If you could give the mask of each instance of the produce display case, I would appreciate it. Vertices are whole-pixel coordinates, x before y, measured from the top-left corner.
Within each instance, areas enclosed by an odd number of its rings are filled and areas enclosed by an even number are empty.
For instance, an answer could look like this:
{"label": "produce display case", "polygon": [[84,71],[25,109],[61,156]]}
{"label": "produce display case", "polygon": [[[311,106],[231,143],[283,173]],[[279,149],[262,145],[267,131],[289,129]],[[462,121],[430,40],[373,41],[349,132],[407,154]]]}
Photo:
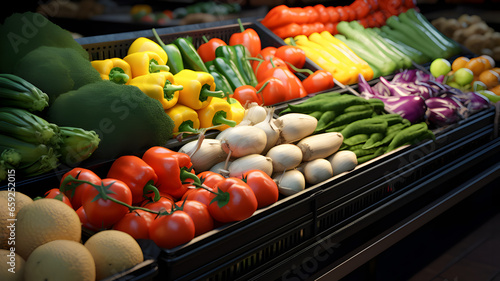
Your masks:
{"label": "produce display case", "polygon": [[[357,264],[352,258],[377,235],[382,233],[407,216],[467,183],[477,188],[499,174],[500,169],[496,163],[500,152],[500,143],[497,138],[498,132],[498,109],[493,106],[455,124],[435,131],[436,140],[403,147],[359,165],[352,171],[341,174],[289,197],[283,198],[273,205],[256,211],[253,216],[243,221],[227,224],[195,238],[187,244],[171,249],[160,249],[149,243],[141,244],[146,255],[152,257],[123,275],[115,276],[109,280],[272,280],[292,277],[306,272],[308,277],[318,273],[324,268],[341,268],[330,275],[345,275],[368,256],[361,257]],[[114,57],[124,57],[132,41],[141,36],[153,39],[151,30],[82,38],[77,40],[89,53],[92,60]],[[213,23],[156,29],[161,39],[167,44],[179,37],[191,36],[195,46],[202,44],[202,36],[215,37],[228,41],[230,34],[241,31],[235,20]],[[30,196],[38,196],[50,187],[58,186],[60,179],[69,167],[62,167],[58,171],[16,182],[16,189]],[[244,28],[253,28],[260,36],[263,47],[283,45],[283,41],[253,19],[242,19]],[[102,177],[111,165],[111,161],[85,164]],[[172,140],[165,146],[175,149],[197,137],[193,136],[182,141]],[[352,92],[356,86],[337,86],[330,91]],[[277,110],[284,109],[289,102],[301,102],[297,100],[276,105]],[[307,59],[305,68],[316,69],[315,65]],[[477,180],[465,171],[474,169]],[[308,261],[314,261],[315,269],[311,270]],[[481,170],[489,173],[482,176]],[[208,137],[216,136],[209,132]]]}

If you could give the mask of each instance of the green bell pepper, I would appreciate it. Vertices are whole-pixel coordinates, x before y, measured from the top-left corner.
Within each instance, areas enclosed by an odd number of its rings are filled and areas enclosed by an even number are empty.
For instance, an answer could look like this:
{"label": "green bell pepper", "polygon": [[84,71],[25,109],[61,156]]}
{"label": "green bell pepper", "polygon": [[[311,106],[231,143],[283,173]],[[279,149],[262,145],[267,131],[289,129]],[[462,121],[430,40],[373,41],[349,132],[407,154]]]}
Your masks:
{"label": "green bell pepper", "polygon": [[248,59],[249,55],[248,51],[246,47],[240,44],[236,45],[232,45],[222,46],[217,47],[215,53],[216,57],[223,57],[233,62],[236,66],[237,71],[239,72],[244,81],[245,85],[250,85],[255,87],[258,84],[257,79],[250,63]]}

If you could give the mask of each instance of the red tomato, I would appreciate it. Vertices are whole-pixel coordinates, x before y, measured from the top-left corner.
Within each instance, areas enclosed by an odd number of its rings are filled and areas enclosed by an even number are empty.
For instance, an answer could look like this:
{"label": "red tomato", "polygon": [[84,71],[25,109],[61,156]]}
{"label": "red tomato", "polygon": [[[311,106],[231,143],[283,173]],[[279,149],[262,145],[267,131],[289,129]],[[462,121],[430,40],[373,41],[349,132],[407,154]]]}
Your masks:
{"label": "red tomato", "polygon": [[107,196],[113,198],[129,205],[132,205],[132,194],[128,186],[121,181],[115,179],[107,178],[102,180],[101,191],[96,188],[87,188],[82,196],[82,204],[89,222],[93,225],[98,226],[104,229],[108,229],[115,223],[128,213],[128,209],[127,207],[107,199],[103,199],[99,192],[105,192]]}
{"label": "red tomato", "polygon": [[99,227],[97,227],[93,225],[89,222],[84,210],[83,207],[81,207],[77,209],[76,212],[79,217],[83,227],[89,230],[97,232],[98,230],[99,232]]}
{"label": "red tomato", "polygon": [[68,205],[69,207],[73,208],[73,207],[69,198],[57,188],[53,188],[46,192],[44,196],[46,197],[44,198],[54,198],[60,200],[64,203]]}
{"label": "red tomato", "polygon": [[166,211],[170,212],[174,203],[175,202],[168,197],[161,197],[158,201],[154,202],[155,201],[144,201],[142,205],[142,207],[146,208],[150,210],[159,212],[163,209]]}
{"label": "red tomato", "polygon": [[[227,223],[225,222],[239,221],[243,220],[251,216],[257,209],[258,203],[254,193],[248,185],[240,179],[234,177],[230,177],[216,184],[214,190],[220,194],[216,197],[215,193],[211,195],[211,202],[208,207],[210,213],[214,219],[220,222]],[[216,201],[212,202],[213,198]]]}
{"label": "red tomato", "polygon": [[242,174],[242,180],[248,184],[253,191],[257,199],[258,204],[258,208],[262,208],[270,205],[278,201],[279,193],[278,187],[276,183],[271,177],[264,172],[260,170],[250,170]]}
{"label": "red tomato", "polygon": [[206,171],[202,172],[197,175],[200,179],[202,184],[203,184],[209,187],[213,188],[217,182],[221,181],[225,179],[225,177],[218,173],[211,171]]}
{"label": "red tomato", "polygon": [[[207,206],[210,204],[211,196],[210,198],[211,194],[208,190],[201,188],[190,188],[184,195],[181,200],[181,201],[186,200],[190,200],[197,201]],[[207,189],[212,190],[209,186]]]}
{"label": "red tomato", "polygon": [[[154,201],[154,199],[155,193],[151,191],[152,192],[148,192],[144,195],[145,199],[138,205],[142,206],[145,204],[149,202]],[[163,197],[168,199],[172,202],[174,202],[175,201],[173,197],[169,194],[164,192],[159,191],[159,194],[162,199]]]}
{"label": "red tomato", "polygon": [[195,236],[195,224],[189,215],[185,212],[180,210],[173,211],[173,213],[157,217],[151,224],[149,233],[150,239],[154,241],[156,245],[162,248],[170,249],[191,241]]}
{"label": "red tomato", "polygon": [[209,213],[207,205],[197,201],[191,200],[184,201],[179,201],[174,203],[190,216],[194,223],[195,227],[195,236],[197,236],[207,232],[214,228],[214,223],[213,219]]}
{"label": "red tomato", "polygon": [[133,238],[138,239],[149,239],[149,230],[150,226],[154,219],[156,215],[152,213],[142,210],[135,210],[128,213],[124,216],[116,223],[113,225],[113,229],[121,231],[130,234]]}
{"label": "red tomato", "polygon": [[244,85],[237,87],[234,91],[233,98],[239,101],[241,105],[247,105],[245,104],[250,103],[254,102],[258,104],[262,104],[262,100],[261,96],[257,93],[257,91],[254,86],[248,85]]}
{"label": "red tomato", "polygon": [[283,82],[279,79],[275,77],[269,77],[256,85],[256,89],[262,97],[262,101],[263,105],[273,105],[281,102],[286,101],[286,92],[289,90],[285,86]]}
{"label": "red tomato", "polygon": [[[101,178],[92,171],[87,169],[81,168],[74,168],[68,172],[63,175],[61,182],[69,175],[77,179],[82,180],[88,181],[94,184],[99,185],[101,182]],[[82,206],[82,196],[85,190],[86,189],[93,186],[84,183],[79,185],[74,189],[68,189],[66,188],[64,192],[66,196],[70,199],[72,205],[75,210]]]}

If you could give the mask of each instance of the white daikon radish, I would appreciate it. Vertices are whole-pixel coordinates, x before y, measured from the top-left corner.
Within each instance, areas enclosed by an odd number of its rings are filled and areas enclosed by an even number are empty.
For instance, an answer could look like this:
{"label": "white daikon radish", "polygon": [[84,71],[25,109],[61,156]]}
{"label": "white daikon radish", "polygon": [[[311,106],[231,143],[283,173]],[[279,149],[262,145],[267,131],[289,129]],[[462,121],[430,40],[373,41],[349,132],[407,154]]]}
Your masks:
{"label": "white daikon radish", "polygon": [[253,102],[245,105],[245,112],[243,120],[238,124],[241,125],[249,125],[251,126],[261,122],[265,120],[267,113],[267,108],[259,105],[255,102]]}
{"label": "white daikon radish", "polygon": [[279,138],[280,133],[281,129],[281,122],[276,122],[273,118],[274,108],[267,108],[267,115],[265,120],[254,125],[256,127],[261,128],[265,132],[267,137],[266,140],[266,146],[262,153],[264,154],[276,144]]}
{"label": "white daikon radish", "polygon": [[356,155],[354,152],[347,150],[340,150],[342,151],[338,151],[332,155],[327,159],[331,164],[333,171],[333,175],[337,175],[343,172],[349,171],[355,168],[358,164]]}
{"label": "white daikon radish", "polygon": [[[191,155],[191,160],[193,164],[193,167],[196,172],[200,172],[208,170],[214,165],[219,162],[224,161],[227,157],[227,153],[222,149],[220,141],[215,139],[203,139],[197,151]],[[197,145],[198,141],[196,140],[187,143],[180,148],[178,152],[189,154],[194,148]]]}
{"label": "white daikon radish", "polygon": [[237,158],[252,154],[261,154],[265,148],[267,141],[266,133],[261,129],[257,127],[251,126],[235,126],[226,130],[221,133],[225,134],[220,138],[222,148],[226,153],[230,154],[230,157]]}
{"label": "white daikon radish", "polygon": [[210,168],[210,171],[222,174],[226,173],[227,175],[228,173],[228,171],[227,170],[229,166],[232,162],[233,161],[228,161],[226,166],[226,161],[223,161],[216,164]]}
{"label": "white daikon radish", "polygon": [[273,168],[273,172],[280,172],[292,169],[298,166],[302,161],[302,153],[301,149],[297,146],[293,144],[281,144],[271,148],[266,155],[268,157],[272,159]]}
{"label": "white daikon radish", "polygon": [[343,137],[341,133],[335,132],[329,132],[327,133],[323,133],[310,136],[304,138],[297,143],[297,145],[301,150],[303,154],[303,161],[309,161],[321,158],[325,158],[329,156],[338,151],[343,142]]}
{"label": "white daikon radish", "polygon": [[260,170],[271,176],[273,171],[272,163],[272,159],[268,157],[258,154],[251,154],[246,156],[236,159],[232,161],[228,168],[230,178],[231,177],[237,177],[242,175],[246,171],[255,169]]}
{"label": "white daikon radish", "polygon": [[277,183],[280,194],[285,196],[289,196],[299,192],[305,189],[306,184],[304,175],[300,171],[296,170],[290,170],[285,172],[275,174],[272,179]]}
{"label": "white daikon radish", "polygon": [[313,185],[324,181],[332,177],[333,177],[333,171],[332,166],[328,160],[323,158],[319,158],[321,159],[317,159],[307,162],[305,162],[303,167],[305,179],[307,183]]}
{"label": "white daikon radish", "polygon": [[312,134],[316,128],[317,124],[317,119],[309,115],[300,113],[290,113],[279,117],[275,120],[278,122],[281,122],[282,125],[280,135],[277,144],[292,143],[300,140]]}

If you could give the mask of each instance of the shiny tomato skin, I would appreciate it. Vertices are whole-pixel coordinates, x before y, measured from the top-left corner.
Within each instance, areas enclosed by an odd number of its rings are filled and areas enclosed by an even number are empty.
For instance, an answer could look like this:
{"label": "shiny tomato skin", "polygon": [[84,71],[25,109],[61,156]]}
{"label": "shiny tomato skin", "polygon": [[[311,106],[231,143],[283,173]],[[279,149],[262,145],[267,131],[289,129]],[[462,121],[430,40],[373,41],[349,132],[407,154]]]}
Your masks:
{"label": "shiny tomato skin", "polygon": [[76,212],[79,217],[82,224],[82,227],[95,232],[99,231],[99,227],[97,227],[93,225],[89,222],[87,217],[83,208],[83,206],[82,206],[76,210]]}
{"label": "shiny tomato skin", "polygon": [[146,208],[150,210],[158,212],[162,211],[166,211],[170,212],[174,203],[175,202],[168,197],[162,197],[157,201],[156,202],[150,201],[144,201],[142,205],[142,207]]}
{"label": "shiny tomato skin", "polygon": [[176,210],[173,213],[157,217],[151,224],[149,233],[151,241],[152,239],[159,248],[171,249],[191,241],[195,236],[195,224],[189,215],[185,211]]}
{"label": "shiny tomato skin", "polygon": [[73,207],[70,200],[65,194],[61,192],[59,188],[55,188],[48,190],[44,195],[45,198],[54,198],[61,201],[66,204],[70,207],[73,208]]}
{"label": "shiny tomato skin", "polygon": [[[82,198],[82,204],[89,222],[94,225],[104,229],[108,229],[115,223],[128,213],[128,208],[110,200],[105,200],[101,198],[94,200],[99,195],[99,191],[95,188],[87,188],[84,192]],[[102,180],[102,185],[107,187],[108,192],[114,192],[106,195],[127,204],[132,205],[132,193],[126,184],[121,181],[114,179],[107,178]]]}
{"label": "shiny tomato skin", "polygon": [[[240,179],[234,177],[230,177],[216,184],[213,191],[224,193],[228,198],[227,203],[223,206],[219,206],[218,201],[211,202],[209,206],[209,211],[213,218],[218,221],[224,223],[243,220],[251,216],[257,209],[258,203],[254,193],[248,185]],[[214,199],[217,195],[212,194],[210,199]]]}
{"label": "shiny tomato skin", "polygon": [[[74,168],[63,175],[61,182],[69,175],[70,175],[77,179],[82,180],[88,181],[92,183],[97,185],[101,183],[101,178],[92,171],[88,169],[82,168]],[[70,200],[75,211],[82,205],[82,197],[86,188],[92,187],[90,184],[83,183],[79,185],[73,190],[68,190],[64,192],[65,194]]]}
{"label": "shiny tomato skin", "polygon": [[182,210],[188,214],[192,219],[195,225],[195,236],[198,236],[207,232],[214,228],[214,223],[213,219],[210,214],[207,205],[200,202],[193,200],[188,200],[184,201],[180,201],[176,202],[177,207],[182,207]]}
{"label": "shiny tomato skin", "polygon": [[225,179],[225,177],[218,173],[211,171],[203,171],[197,175],[200,179],[202,183],[209,187],[213,188],[217,182],[219,182]]}
{"label": "shiny tomato skin", "polygon": [[277,185],[275,181],[267,174],[261,170],[249,170],[242,175],[243,180],[247,183],[254,192],[258,202],[258,208],[262,208],[270,205],[278,201],[279,194],[279,190]]}
{"label": "shiny tomato skin", "polygon": [[113,225],[113,229],[121,231],[127,233],[136,239],[149,239],[149,230],[150,226],[154,219],[156,215],[152,213],[142,210],[135,210],[128,213],[124,216],[116,223]]}

